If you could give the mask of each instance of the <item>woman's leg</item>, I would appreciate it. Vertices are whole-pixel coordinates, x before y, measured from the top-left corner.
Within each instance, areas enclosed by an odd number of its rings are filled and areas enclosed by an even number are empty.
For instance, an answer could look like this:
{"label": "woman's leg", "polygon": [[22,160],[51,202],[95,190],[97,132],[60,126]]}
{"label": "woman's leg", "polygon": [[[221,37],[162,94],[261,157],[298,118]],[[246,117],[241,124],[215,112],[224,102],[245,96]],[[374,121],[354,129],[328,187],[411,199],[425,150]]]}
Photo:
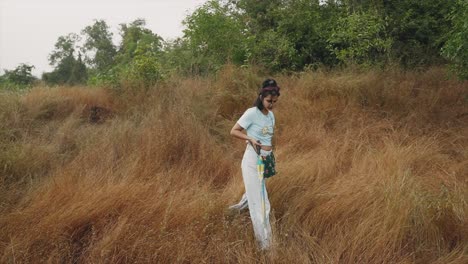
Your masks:
{"label": "woman's leg", "polygon": [[271,243],[271,228],[269,220],[270,206],[268,196],[264,182],[264,179],[259,179],[256,166],[257,156],[252,147],[248,146],[244,155],[242,162],[242,173],[245,187],[249,210],[253,225],[255,235],[257,240],[260,244],[261,249],[265,249],[269,247]]}

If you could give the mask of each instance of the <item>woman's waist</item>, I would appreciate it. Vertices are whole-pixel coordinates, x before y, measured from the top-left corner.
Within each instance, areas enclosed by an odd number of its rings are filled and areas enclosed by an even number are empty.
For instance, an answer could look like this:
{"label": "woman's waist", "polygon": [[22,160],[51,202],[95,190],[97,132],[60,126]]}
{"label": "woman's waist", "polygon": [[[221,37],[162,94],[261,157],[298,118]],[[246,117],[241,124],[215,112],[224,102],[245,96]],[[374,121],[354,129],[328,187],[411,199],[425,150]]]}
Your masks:
{"label": "woman's waist", "polygon": [[270,151],[274,148],[271,146],[263,146],[262,144],[261,149],[266,151]]}
{"label": "woman's waist", "polygon": [[[263,145],[261,145],[260,148],[262,151],[271,152],[273,150],[273,146]],[[251,147],[255,150],[251,143],[250,143],[247,141],[246,140],[247,145]]]}

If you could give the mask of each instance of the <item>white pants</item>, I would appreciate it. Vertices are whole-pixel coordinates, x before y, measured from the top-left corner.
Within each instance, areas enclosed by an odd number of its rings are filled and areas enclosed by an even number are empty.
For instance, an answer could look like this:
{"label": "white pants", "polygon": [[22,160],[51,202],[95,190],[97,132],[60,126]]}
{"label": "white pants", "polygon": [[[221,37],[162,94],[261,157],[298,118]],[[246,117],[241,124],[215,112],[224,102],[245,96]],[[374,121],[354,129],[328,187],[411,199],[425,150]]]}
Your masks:
{"label": "white pants", "polygon": [[242,210],[248,206],[254,230],[255,236],[260,245],[260,249],[267,249],[271,244],[271,228],[269,219],[270,205],[265,185],[265,179],[260,179],[258,175],[257,166],[257,155],[252,146],[248,143],[242,161],[242,166],[241,164],[243,178],[246,191],[239,203],[230,207],[232,209],[237,209]]}

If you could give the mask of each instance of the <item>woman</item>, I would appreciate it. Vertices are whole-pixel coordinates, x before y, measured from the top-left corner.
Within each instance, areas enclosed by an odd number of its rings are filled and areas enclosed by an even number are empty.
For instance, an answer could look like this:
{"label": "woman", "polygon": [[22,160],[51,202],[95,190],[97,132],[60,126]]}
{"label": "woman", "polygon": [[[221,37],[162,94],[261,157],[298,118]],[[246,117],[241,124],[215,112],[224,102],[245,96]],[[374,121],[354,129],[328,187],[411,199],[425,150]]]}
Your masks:
{"label": "woman", "polygon": [[[265,157],[272,154],[272,140],[275,123],[275,118],[272,110],[280,95],[280,89],[277,85],[276,81],[272,79],[267,79],[263,83],[253,107],[246,110],[245,112],[233,127],[230,133],[233,137],[246,140],[247,144],[243,158],[241,167],[245,188],[245,193],[239,203],[229,208],[241,210],[248,206],[253,225],[255,235],[261,249],[266,249],[270,246],[272,241],[271,234],[271,228],[269,220],[270,206],[265,186],[263,177],[259,177],[259,173],[257,167],[258,154]],[[246,134],[242,133],[246,129]]]}

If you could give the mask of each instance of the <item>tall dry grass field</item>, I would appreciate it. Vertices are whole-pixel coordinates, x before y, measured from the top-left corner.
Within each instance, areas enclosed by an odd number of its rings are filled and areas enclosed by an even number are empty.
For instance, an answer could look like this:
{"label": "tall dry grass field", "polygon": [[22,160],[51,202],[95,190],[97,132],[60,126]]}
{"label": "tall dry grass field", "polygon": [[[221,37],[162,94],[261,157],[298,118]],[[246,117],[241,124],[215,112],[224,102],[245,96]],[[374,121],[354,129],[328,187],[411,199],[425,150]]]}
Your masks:
{"label": "tall dry grass field", "polygon": [[194,79],[173,78],[148,90],[123,89],[116,91],[83,87],[35,88],[23,94],[0,92],[0,263],[369,263],[468,263],[468,219],[467,215],[468,171],[468,83],[449,79],[443,69],[430,69],[423,72],[377,71],[359,72],[355,71],[309,72],[288,76],[275,76],[283,90],[277,107],[276,152],[279,174],[266,182],[271,202],[275,245],[271,252],[259,252],[256,247],[248,212],[234,214],[227,211],[227,206],[236,203],[243,191],[240,164],[245,144],[229,137],[229,130],[245,109],[254,102],[257,87],[264,77],[252,70],[240,69],[228,66],[215,77]]}

